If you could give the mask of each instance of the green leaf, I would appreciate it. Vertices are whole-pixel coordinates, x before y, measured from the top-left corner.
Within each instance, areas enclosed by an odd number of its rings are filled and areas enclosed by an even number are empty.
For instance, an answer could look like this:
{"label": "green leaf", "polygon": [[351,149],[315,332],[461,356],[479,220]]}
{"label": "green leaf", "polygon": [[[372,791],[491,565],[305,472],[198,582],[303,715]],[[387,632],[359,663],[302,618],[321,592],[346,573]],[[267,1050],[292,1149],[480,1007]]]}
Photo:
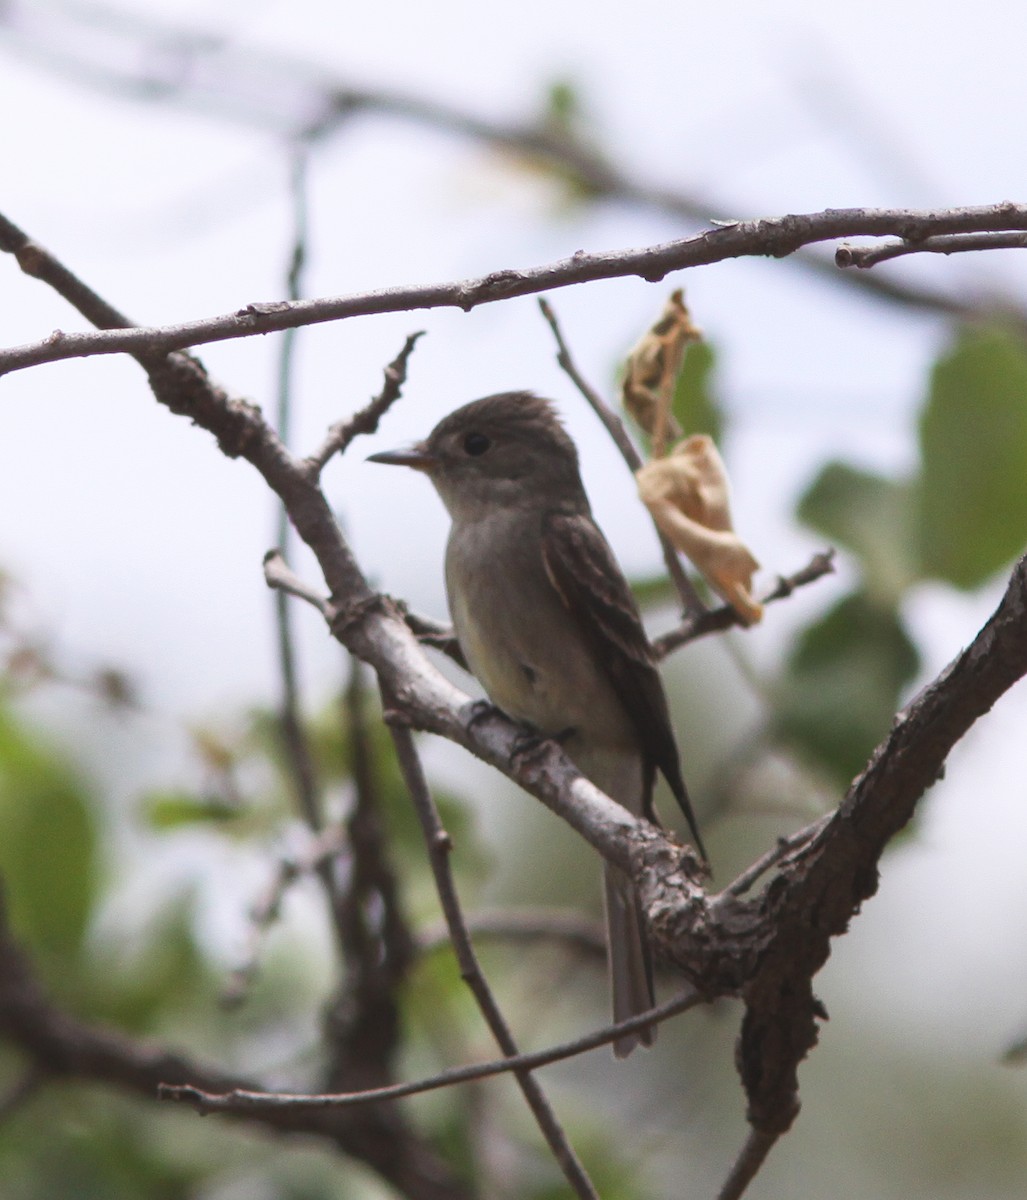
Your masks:
{"label": "green leaf", "polygon": [[854,553],[860,561],[866,589],[884,605],[894,605],[917,576],[911,510],[913,490],[909,484],[864,471],[839,461],[832,461],[824,467],[799,501],[797,512],[803,522]]}
{"label": "green leaf", "polygon": [[776,725],[781,734],[801,747],[809,759],[823,767],[841,783],[846,783],[864,767],[873,748],[887,732],[899,704],[901,689],[914,677],[919,665],[919,654],[894,611],[875,603],[864,591],[849,595],[802,633],[789,661]]}
{"label": "green leaf", "polygon": [[146,794],[142,800],[142,807],[147,821],[154,830],[165,831],[190,825],[224,821],[240,817],[239,807],[229,803],[219,797],[201,797],[182,791],[159,791]]}
{"label": "green leaf", "polygon": [[965,331],[951,351],[935,364],[928,401],[920,423],[922,463],[919,512],[919,538],[923,572],[965,589],[975,588],[1021,552],[1027,540],[1027,350],[1022,339],[1004,331]]}
{"label": "green leaf", "polygon": [[688,346],[681,371],[676,382],[672,405],[672,411],[685,434],[707,433],[720,445],[725,424],[724,415],[712,386],[713,369],[716,363],[716,352],[707,341],[699,341]]}
{"label": "green leaf", "polygon": [[28,941],[34,948],[67,959],[78,949],[92,911],[98,888],[97,833],[84,786],[55,751],[31,735],[14,720],[10,713],[0,708],[0,872],[3,876],[12,924],[18,936]]}

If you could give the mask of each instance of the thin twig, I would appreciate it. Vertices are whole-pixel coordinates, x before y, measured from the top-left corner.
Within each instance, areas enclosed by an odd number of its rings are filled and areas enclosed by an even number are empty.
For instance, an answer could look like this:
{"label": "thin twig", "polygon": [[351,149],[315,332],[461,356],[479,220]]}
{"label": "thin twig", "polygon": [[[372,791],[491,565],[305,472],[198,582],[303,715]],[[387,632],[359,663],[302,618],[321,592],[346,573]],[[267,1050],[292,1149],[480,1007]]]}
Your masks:
{"label": "thin twig", "polygon": [[902,241],[871,247],[840,246],[835,253],[835,263],[839,268],[855,267],[864,269],[872,267],[882,262],[917,253],[932,253],[946,255],[1000,249],[1027,248],[1027,232],[989,232],[970,234],[957,234],[927,238],[919,241]]}
{"label": "thin twig", "polygon": [[400,397],[402,387],[405,382],[408,360],[418,340],[425,334],[423,330],[409,335],[398,355],[385,369],[385,381],[381,392],[362,409],[345,420],[337,423],[331,427],[322,446],[305,460],[306,467],[315,477],[319,475],[329,460],[337,453],[341,454],[358,435],[375,433],[381,418]]}
{"label": "thin twig", "polygon": [[[470,280],[383,289],[349,295],[306,300],[251,303],[231,313],[164,327],[118,329],[76,333],[55,332],[43,340],[0,351],[0,374],[67,359],[107,354],[160,355],[198,345],[253,336],[295,327],[382,313],[452,307],[468,311],[480,305],[601,280],[637,276],[654,283],[679,270],[750,256],[788,257],[804,245],[847,238],[900,236],[915,241],[944,234],[1027,229],[1027,205],[1002,204],[930,210],[852,208],[732,222],[706,229],[699,234],[641,248],[595,253],[580,252],[556,262],[522,269],[500,269]],[[10,249],[3,225],[0,221],[0,249]],[[953,312],[964,311],[954,302]]]}
{"label": "thin twig", "polygon": [[303,600],[317,609],[322,615],[327,617],[330,606],[329,599],[307,584],[289,568],[280,550],[276,548],[268,551],[264,556],[263,567],[266,585],[270,588],[278,589]]}
{"label": "thin twig", "polygon": [[[461,972],[504,1056],[513,1057],[519,1054],[516,1043],[480,968],[464,920],[449,860],[451,844],[426,781],[410,729],[392,724],[390,730],[403,776],[423,829],[435,883]],[[583,1200],[598,1200],[598,1194],[568,1140],[539,1083],[527,1068],[515,1070],[516,1079],[542,1133],[573,1191]]]}
{"label": "thin twig", "polygon": [[[552,331],[558,347],[557,362],[576,386],[606,428],[633,475],[642,467],[643,461],[621,419],[580,373],[571,355],[553,308],[544,296],[537,300],[542,313]],[[659,528],[655,527],[666,567],[681,600],[684,612],[694,618],[705,612],[706,608],[683,568],[674,547]]]}
{"label": "thin twig", "polygon": [[[274,592],[276,641],[281,691],[279,714],[280,734],[299,809],[308,826],[317,834],[323,827],[320,792],[313,756],[301,717],[295,649],[288,592],[280,589]],[[308,207],[306,189],[306,148],[300,145],[294,148],[290,174],[290,191],[293,225],[292,241],[286,274],[286,287],[289,300],[296,303],[301,297],[303,268],[307,257]],[[292,406],[292,387],[298,329],[284,330],[279,353],[277,391],[277,433],[283,445],[288,446],[290,441]],[[276,543],[286,555],[292,529],[284,503],[279,503],[276,518]],[[334,875],[326,863],[320,872],[330,897],[335,893]]]}
{"label": "thin twig", "polygon": [[[684,645],[701,637],[737,626],[747,627],[733,607],[728,604],[718,608],[706,611],[697,618],[687,619],[674,629],[652,640],[652,648],[657,659],[664,658]],[[813,582],[834,571],[834,550],[831,549],[815,554],[808,565],[788,577],[780,577],[771,591],[760,601],[764,605],[788,597],[798,588]]]}
{"label": "thin twig", "polygon": [[703,1003],[703,997],[693,988],[689,987],[670,1000],[631,1018],[545,1050],[513,1055],[481,1063],[447,1069],[427,1078],[348,1094],[267,1092],[239,1089],[228,1092],[215,1092],[184,1084],[161,1086],[159,1098],[189,1104],[204,1113],[245,1113],[255,1111],[345,1109],[402,1098],[509,1073],[534,1071],[610,1044],[626,1034],[677,1015]]}
{"label": "thin twig", "polygon": [[834,813],[829,813],[789,836],[778,838],[774,847],[756,860],[732,881],[725,890],[728,895],[739,896],[747,892],[761,876],[788,857],[796,850],[811,841],[832,819]]}

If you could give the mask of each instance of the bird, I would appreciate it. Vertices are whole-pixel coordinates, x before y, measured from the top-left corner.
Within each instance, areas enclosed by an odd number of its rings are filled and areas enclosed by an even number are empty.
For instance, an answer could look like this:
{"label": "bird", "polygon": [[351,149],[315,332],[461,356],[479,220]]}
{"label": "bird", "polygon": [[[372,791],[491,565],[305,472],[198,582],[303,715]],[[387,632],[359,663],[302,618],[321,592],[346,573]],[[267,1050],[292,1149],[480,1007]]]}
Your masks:
{"label": "bird", "polygon": [[[411,467],[427,475],[452,519],[445,557],[446,589],[454,630],[465,660],[496,708],[536,736],[555,737],[583,775],[633,814],[658,823],[652,800],[657,770],[663,775],[685,816],[694,842],[705,861],[706,853],[683,777],[664,688],[631,590],[606,539],[594,521],[580,473],[578,453],[552,402],[526,390],[493,394],[459,407],[441,420],[424,440],[406,449],[372,454],[369,461]],[[604,892],[613,1018],[616,1023],[649,1010],[654,1004],[652,957],[636,886],[625,872],[605,862]],[[655,1025],[618,1038],[612,1045],[618,1059],[655,1040]]]}

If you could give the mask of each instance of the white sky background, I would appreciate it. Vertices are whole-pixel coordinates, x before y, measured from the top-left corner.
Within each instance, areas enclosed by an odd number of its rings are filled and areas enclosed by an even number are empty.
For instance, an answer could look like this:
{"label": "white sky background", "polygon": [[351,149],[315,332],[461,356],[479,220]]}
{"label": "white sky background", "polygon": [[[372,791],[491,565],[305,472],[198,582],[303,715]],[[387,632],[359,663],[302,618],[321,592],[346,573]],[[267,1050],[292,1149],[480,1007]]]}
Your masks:
{"label": "white sky background", "polygon": [[[343,80],[434,97],[496,119],[528,117],[555,76],[575,81],[613,158],[647,177],[718,199],[711,216],[742,217],[862,205],[937,206],[1024,198],[1019,136],[1027,106],[1027,9],[987,0],[949,21],[936,3],[731,3],[566,3],[357,5],[252,1],[121,6],[315,64]],[[259,566],[275,520],[266,490],[248,465],[223,459],[210,438],[154,405],[135,364],[108,359],[48,366],[0,380],[0,563],[22,582],[25,609],[74,664],[115,663],[131,672],[156,720],[144,730],[98,731],[96,755],[135,759],[141,777],[168,763],[177,718],[209,718],[275,694],[270,608]],[[171,323],[281,296],[289,238],[286,152],[274,133],[90,89],[41,67],[16,38],[0,39],[0,209],[140,323]],[[790,525],[791,502],[826,456],[839,453],[891,471],[912,461],[914,417],[927,367],[945,336],[940,322],[861,299],[779,262],[736,262],[683,274],[654,287],[639,280],[612,281],[551,296],[582,369],[607,388],[616,362],[679,282],[720,355],[721,387],[733,418],[727,451],[735,482],[737,522],[771,573],[800,567],[816,544]],[[836,1018],[937,1026],[938,1040],[962,1039],[988,1064],[1027,1019],[1022,730],[1027,707],[1021,688],[961,748],[916,841],[888,858],[884,884],[821,982]],[[405,395],[375,439],[365,439],[325,474],[361,562],[380,586],[440,615],[444,513],[424,480],[363,463],[365,455],[423,434],[451,406],[491,391],[525,386],[557,398],[581,447],[596,512],[630,573],[655,571],[659,556],[618,459],[553,361],[553,344],[531,298],[474,311],[390,315],[321,327],[301,337],[295,444],[309,449],[328,425],[378,392],[382,368],[412,329],[428,330],[413,358]],[[554,215],[555,191],[458,138],[379,117],[357,119],[313,153],[308,294],[337,294],[397,284],[455,279],[597,249],[647,244],[681,232],[671,220],[613,204]],[[65,303],[0,260],[1,340],[10,346],[83,325]],[[933,671],[974,635],[996,596],[964,598],[931,588],[913,608]],[[1007,253],[878,267],[946,286],[1002,286],[1027,297],[1026,259]],[[214,377],[271,410],[276,341],[267,337],[200,348]],[[842,591],[833,580],[774,610],[750,643],[758,660],[773,660],[783,631]],[[336,683],[337,660],[316,617],[302,617],[303,670],[315,696]],[[8,5],[40,22],[58,6]],[[874,992],[854,991],[856,977],[875,979]]]}

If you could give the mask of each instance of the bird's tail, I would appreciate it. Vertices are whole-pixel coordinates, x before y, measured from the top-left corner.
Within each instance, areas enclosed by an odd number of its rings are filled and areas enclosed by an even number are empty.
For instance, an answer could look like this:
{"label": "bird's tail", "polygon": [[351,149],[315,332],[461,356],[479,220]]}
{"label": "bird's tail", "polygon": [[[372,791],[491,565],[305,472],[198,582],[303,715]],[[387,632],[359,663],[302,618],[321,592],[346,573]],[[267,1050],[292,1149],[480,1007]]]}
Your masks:
{"label": "bird's tail", "polygon": [[[608,937],[608,958],[614,1022],[619,1022],[651,1008],[654,1003],[651,955],[642,919],[636,887],[624,873],[609,863],[604,865],[605,903]],[[656,1026],[647,1026],[614,1042],[613,1047],[616,1058],[624,1058],[638,1045],[651,1046],[656,1039]]]}

